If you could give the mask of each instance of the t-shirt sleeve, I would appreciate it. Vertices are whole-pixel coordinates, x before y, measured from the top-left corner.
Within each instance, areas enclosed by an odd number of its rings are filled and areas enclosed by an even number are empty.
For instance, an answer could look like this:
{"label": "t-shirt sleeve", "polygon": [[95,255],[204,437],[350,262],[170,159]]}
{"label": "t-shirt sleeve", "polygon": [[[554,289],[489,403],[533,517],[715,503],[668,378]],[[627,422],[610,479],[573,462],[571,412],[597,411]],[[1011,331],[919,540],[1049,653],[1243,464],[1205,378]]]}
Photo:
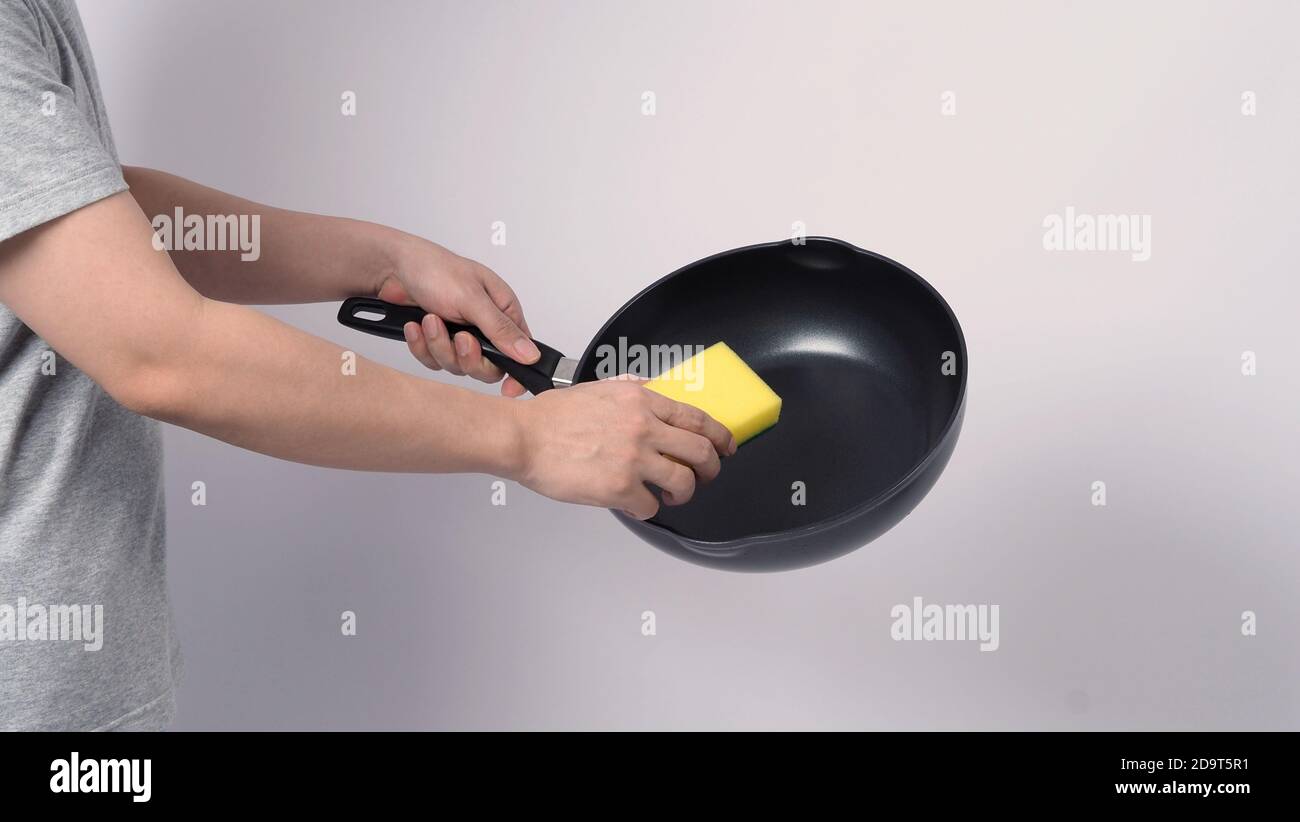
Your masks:
{"label": "t-shirt sleeve", "polygon": [[64,84],[41,39],[39,25],[30,10],[20,3],[0,2],[0,241],[127,188],[117,161],[100,141],[96,129],[76,103],[72,89]]}

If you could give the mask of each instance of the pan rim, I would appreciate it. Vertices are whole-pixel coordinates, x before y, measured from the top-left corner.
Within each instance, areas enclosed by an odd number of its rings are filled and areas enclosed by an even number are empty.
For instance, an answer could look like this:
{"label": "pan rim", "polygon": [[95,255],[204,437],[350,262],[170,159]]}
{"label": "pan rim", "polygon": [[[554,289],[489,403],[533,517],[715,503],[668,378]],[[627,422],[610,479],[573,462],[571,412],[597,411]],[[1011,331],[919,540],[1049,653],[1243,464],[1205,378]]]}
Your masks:
{"label": "pan rim", "polygon": [[[955,427],[960,424],[965,411],[969,366],[966,340],[962,327],[950,305],[932,284],[908,267],[891,258],[833,237],[819,235],[806,237],[803,243],[831,244],[882,262],[908,275],[937,301],[956,332],[961,365],[957,399],[933,446],[897,481],[873,496],[839,513],[796,529],[766,532],[724,540],[702,540],[685,535],[664,525],[647,520],[638,520],[618,510],[609,509],[617,518],[662,532],[688,548],[710,556],[722,557],[752,546],[785,541],[823,532],[855,519],[887,502],[913,484],[919,476],[925,473],[941,451]],[[648,285],[628,300],[606,321],[592,338],[579,361],[577,372],[582,374],[599,340],[642,297],[667,282],[716,259],[748,251],[789,245],[793,240],[784,239],[725,250],[682,266]]]}

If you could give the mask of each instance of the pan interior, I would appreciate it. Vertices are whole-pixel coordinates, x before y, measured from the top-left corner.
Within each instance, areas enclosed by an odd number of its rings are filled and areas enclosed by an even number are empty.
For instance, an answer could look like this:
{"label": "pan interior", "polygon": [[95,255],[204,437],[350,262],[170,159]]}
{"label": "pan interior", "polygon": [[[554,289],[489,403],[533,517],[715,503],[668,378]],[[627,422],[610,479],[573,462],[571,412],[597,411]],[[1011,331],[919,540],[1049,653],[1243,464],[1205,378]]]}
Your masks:
{"label": "pan interior", "polygon": [[590,345],[578,370],[581,381],[608,374],[610,351],[640,353],[726,341],[783,399],[780,421],[723,462],[722,473],[713,483],[700,487],[687,505],[662,508],[652,522],[696,541],[723,542],[813,526],[844,513],[890,488],[921,462],[937,442],[959,403],[962,362],[953,362],[957,374],[945,374],[944,362],[962,356],[960,333],[939,298],[915,276],[890,261],[832,241],[809,239],[806,245],[781,244],[746,249],[705,260],[650,288],[622,310]]}

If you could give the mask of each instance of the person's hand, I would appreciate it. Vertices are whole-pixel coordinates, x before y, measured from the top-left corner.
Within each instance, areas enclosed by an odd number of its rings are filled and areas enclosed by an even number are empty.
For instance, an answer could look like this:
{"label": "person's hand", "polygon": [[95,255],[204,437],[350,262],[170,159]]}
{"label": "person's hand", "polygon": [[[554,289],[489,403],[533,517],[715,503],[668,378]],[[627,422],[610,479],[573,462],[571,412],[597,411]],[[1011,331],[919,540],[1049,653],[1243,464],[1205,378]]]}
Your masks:
{"label": "person's hand", "polygon": [[[407,322],[404,332],[410,352],[427,367],[494,383],[504,376],[500,369],[484,358],[478,339],[466,332],[460,332],[450,339],[444,320],[477,326],[499,350],[524,363],[536,362],[541,354],[532,342],[520,303],[514,292],[495,272],[478,262],[459,256],[433,243],[422,240],[414,240],[397,255],[396,270],[381,285],[376,296],[388,302],[418,305],[429,312],[421,323]],[[525,389],[511,377],[502,384],[503,395],[514,397],[525,393]]]}
{"label": "person's hand", "polygon": [[522,433],[522,465],[516,480],[545,496],[563,501],[621,509],[633,517],[644,520],[656,515],[660,503],[646,483],[662,489],[664,504],[675,505],[689,501],[698,482],[708,482],[720,472],[720,456],[729,456],[737,450],[735,440],[727,429],[700,409],[669,399],[642,387],[637,381],[610,379],[549,391],[516,407]]}

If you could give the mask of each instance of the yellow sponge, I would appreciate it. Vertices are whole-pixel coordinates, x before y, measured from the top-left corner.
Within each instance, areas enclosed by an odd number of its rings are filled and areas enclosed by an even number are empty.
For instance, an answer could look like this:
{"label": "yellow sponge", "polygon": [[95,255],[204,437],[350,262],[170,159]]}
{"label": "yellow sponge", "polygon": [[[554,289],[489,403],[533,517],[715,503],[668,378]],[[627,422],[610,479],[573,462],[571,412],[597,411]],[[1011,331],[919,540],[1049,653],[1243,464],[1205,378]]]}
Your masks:
{"label": "yellow sponge", "polygon": [[782,399],[725,343],[719,342],[647,382],[644,386],[671,399],[702,409],[730,431],[740,445],[778,422]]}

